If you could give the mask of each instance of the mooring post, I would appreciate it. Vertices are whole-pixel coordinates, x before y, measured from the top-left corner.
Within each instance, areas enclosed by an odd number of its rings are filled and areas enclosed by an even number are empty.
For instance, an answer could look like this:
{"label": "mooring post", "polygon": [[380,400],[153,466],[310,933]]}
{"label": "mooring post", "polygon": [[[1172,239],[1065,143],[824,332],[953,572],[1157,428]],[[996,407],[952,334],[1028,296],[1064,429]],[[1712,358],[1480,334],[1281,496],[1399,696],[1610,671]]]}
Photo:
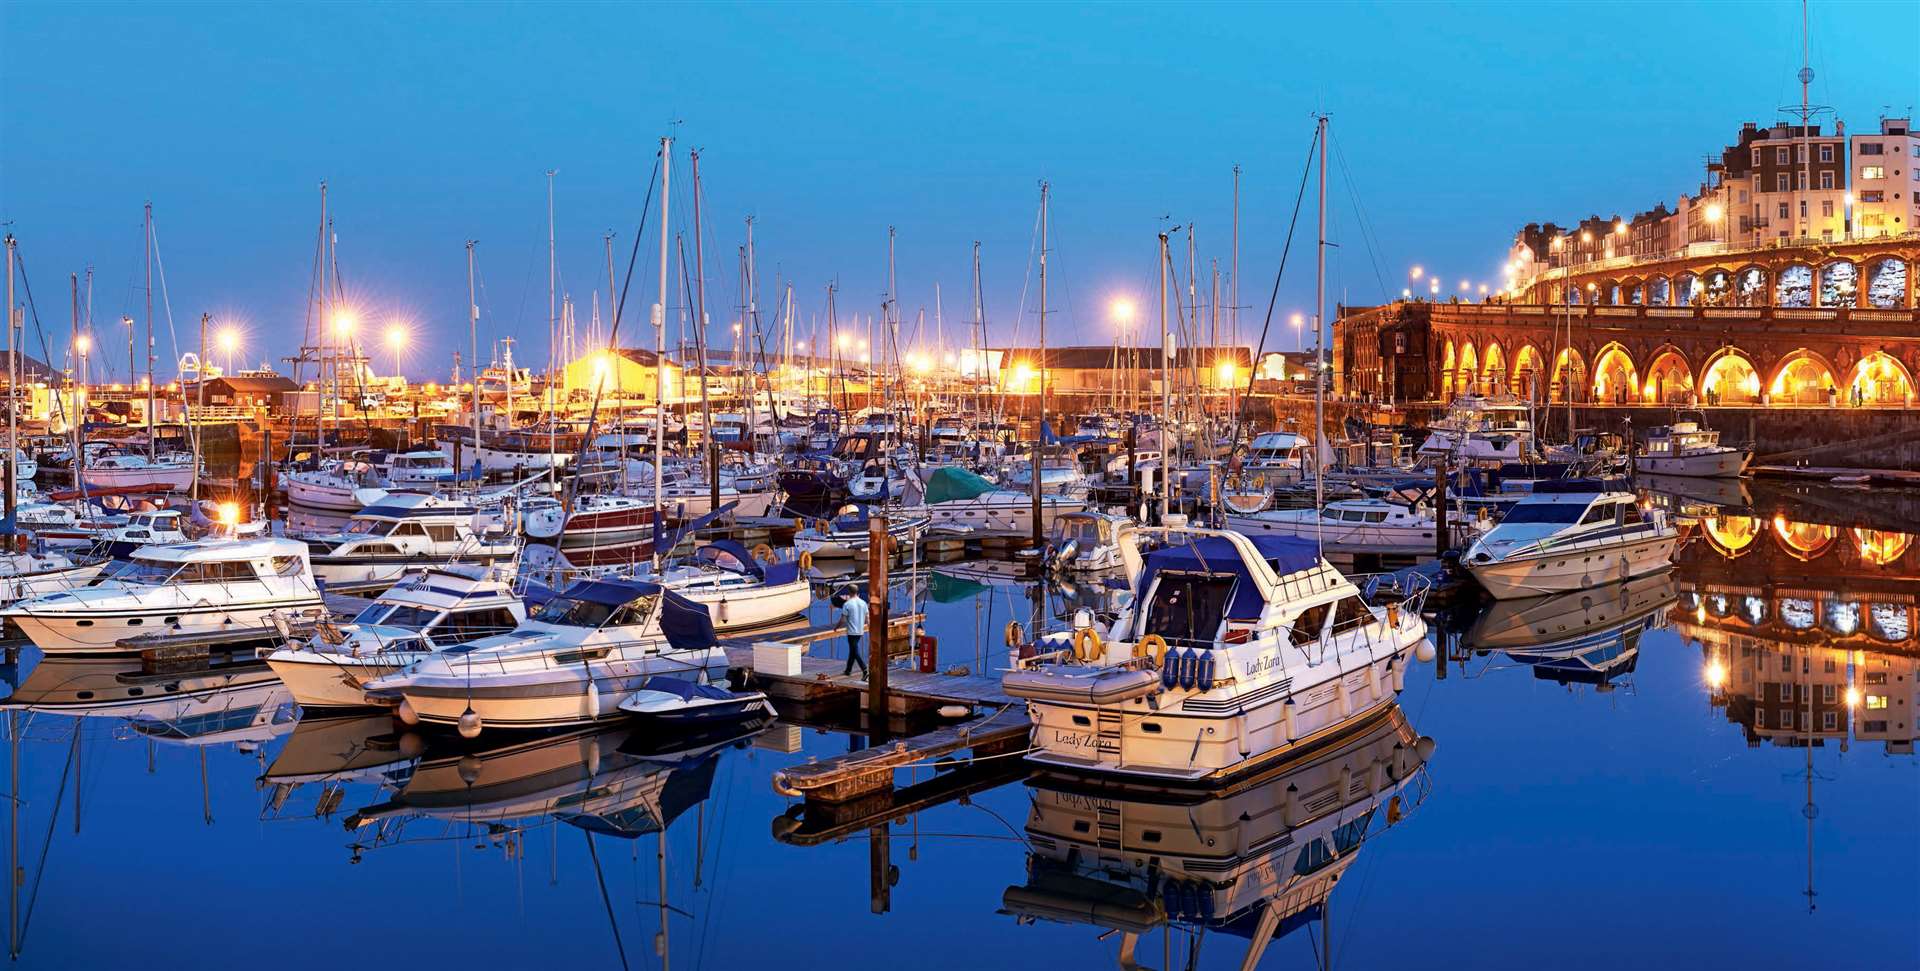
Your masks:
{"label": "mooring post", "polygon": [[887,519],[884,513],[876,513],[869,518],[868,674],[868,705],[870,738],[885,735],[888,715],[888,664],[890,652],[888,606],[888,569],[889,559]]}
{"label": "mooring post", "polygon": [[1448,476],[1444,461],[1435,468],[1435,509],[1436,557],[1443,557],[1451,548],[1448,521],[1448,505],[1447,498]]}
{"label": "mooring post", "polygon": [[890,912],[890,893],[893,880],[890,853],[890,823],[883,822],[869,830],[870,860],[870,909],[873,914],[884,914]]}

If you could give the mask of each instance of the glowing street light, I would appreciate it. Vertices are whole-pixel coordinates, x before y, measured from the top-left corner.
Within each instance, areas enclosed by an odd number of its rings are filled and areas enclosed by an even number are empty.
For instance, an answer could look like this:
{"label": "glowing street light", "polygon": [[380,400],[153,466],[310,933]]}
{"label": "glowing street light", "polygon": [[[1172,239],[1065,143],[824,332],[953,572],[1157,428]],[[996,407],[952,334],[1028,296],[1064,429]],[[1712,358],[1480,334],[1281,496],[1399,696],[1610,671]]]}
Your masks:
{"label": "glowing street light", "polygon": [[1707,664],[1705,671],[1706,680],[1709,686],[1716,690],[1724,686],[1727,679],[1727,668],[1717,657]]}
{"label": "glowing street light", "polygon": [[1591,232],[1584,230],[1581,233],[1581,241],[1584,243],[1589,243],[1592,241]]}
{"label": "glowing street light", "polygon": [[1627,224],[1623,221],[1616,221],[1614,232],[1619,235],[1625,235],[1628,230]]}
{"label": "glowing street light", "polygon": [[336,334],[343,341],[350,339],[357,322],[353,313],[349,311],[341,311],[335,314],[333,323]]}
{"label": "glowing street light", "polygon": [[92,345],[91,337],[87,334],[79,334],[75,340],[75,346],[79,357],[80,369],[80,383],[83,388],[87,385],[89,376],[87,363],[88,355]]}
{"label": "glowing street light", "polygon": [[1304,351],[1304,338],[1303,333],[1304,315],[1298,312],[1294,312],[1290,317],[1290,322],[1296,332],[1296,344],[1300,351]]}
{"label": "glowing street light", "polygon": [[1424,271],[1422,267],[1418,265],[1411,267],[1410,276],[1411,280],[1418,280],[1422,278]]}
{"label": "glowing street light", "polygon": [[1111,301],[1110,310],[1111,315],[1115,321],[1123,326],[1129,324],[1134,320],[1136,313],[1136,306],[1133,300],[1127,297],[1116,297]]}
{"label": "glowing street light", "polygon": [[394,321],[388,325],[385,335],[385,341],[393,357],[393,372],[395,376],[401,376],[400,357],[410,340],[410,332],[404,324],[398,321]]}
{"label": "glowing street light", "polygon": [[221,330],[216,339],[218,348],[226,355],[226,373],[230,375],[233,373],[233,361],[235,353],[240,345],[240,335],[237,329],[232,327],[228,327]]}

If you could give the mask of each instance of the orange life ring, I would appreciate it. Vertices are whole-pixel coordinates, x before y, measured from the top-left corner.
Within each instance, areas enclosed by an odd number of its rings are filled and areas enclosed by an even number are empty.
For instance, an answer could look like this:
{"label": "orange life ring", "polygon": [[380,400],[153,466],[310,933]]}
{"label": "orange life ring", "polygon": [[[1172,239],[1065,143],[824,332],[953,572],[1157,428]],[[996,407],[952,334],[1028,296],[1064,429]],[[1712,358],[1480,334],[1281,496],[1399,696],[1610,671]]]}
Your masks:
{"label": "orange life ring", "polygon": [[1149,634],[1135,645],[1136,656],[1142,656],[1151,657],[1154,667],[1159,667],[1162,663],[1168,648],[1166,641],[1158,634]]}
{"label": "orange life ring", "polygon": [[1005,644],[1009,647],[1018,647],[1024,642],[1024,630],[1018,621],[1010,621],[1004,631]]}
{"label": "orange life ring", "polygon": [[1092,627],[1085,627],[1076,631],[1073,638],[1073,651],[1076,658],[1086,662],[1095,661],[1104,655],[1104,646],[1097,630]]}

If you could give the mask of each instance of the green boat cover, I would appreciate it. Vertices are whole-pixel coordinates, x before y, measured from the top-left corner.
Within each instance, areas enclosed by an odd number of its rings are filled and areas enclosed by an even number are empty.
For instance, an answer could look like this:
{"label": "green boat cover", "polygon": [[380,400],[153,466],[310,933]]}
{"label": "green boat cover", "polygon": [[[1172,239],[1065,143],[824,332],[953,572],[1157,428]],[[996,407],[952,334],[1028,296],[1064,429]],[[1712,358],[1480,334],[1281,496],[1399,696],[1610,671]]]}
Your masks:
{"label": "green boat cover", "polygon": [[929,477],[925,493],[925,502],[929,504],[958,500],[972,499],[998,488],[983,477],[961,468],[950,466],[944,466],[934,470]]}

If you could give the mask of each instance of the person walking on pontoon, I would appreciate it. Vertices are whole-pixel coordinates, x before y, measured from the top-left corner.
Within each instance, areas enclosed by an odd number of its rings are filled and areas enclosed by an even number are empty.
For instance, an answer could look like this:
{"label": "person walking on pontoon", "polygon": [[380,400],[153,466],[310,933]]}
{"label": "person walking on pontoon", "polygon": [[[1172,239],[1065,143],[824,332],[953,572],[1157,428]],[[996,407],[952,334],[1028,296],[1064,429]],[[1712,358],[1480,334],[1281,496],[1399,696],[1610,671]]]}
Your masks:
{"label": "person walking on pontoon", "polygon": [[861,654],[862,640],[867,631],[869,606],[859,595],[857,589],[849,588],[838,600],[841,621],[845,625],[848,650],[848,655],[843,675],[851,675],[855,664],[859,666],[862,678],[868,677],[868,667]]}

